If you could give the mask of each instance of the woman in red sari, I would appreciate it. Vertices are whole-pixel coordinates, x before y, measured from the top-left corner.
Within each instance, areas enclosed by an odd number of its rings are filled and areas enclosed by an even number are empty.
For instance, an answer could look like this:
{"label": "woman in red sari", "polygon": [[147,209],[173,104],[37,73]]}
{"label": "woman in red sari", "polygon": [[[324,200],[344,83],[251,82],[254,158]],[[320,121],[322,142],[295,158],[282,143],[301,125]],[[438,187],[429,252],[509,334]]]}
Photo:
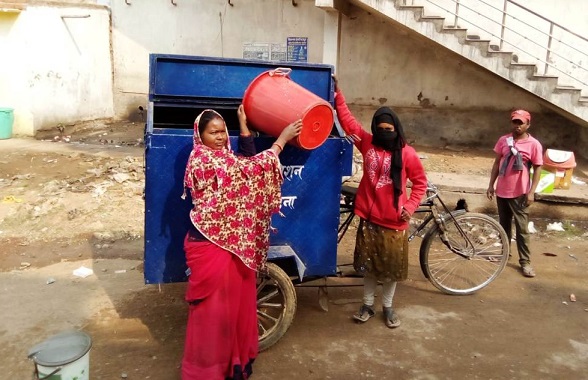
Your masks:
{"label": "woman in red sari", "polygon": [[[193,226],[185,237],[184,248],[190,273],[185,300],[190,304],[182,369],[182,380],[204,379],[208,380],[247,379],[252,372],[252,364],[258,353],[258,337],[256,295],[256,272],[265,266],[269,241],[269,230],[272,214],[278,211],[280,206],[282,177],[278,157],[286,142],[300,133],[302,122],[298,121],[286,127],[271,148],[251,157],[237,156],[231,151],[227,128],[221,115],[212,110],[206,110],[197,117],[194,126],[194,146],[187,164],[184,181],[184,185],[190,192],[193,204],[190,216]],[[238,111],[241,132],[239,145],[254,154],[253,140],[246,125],[246,116],[241,105]]]}

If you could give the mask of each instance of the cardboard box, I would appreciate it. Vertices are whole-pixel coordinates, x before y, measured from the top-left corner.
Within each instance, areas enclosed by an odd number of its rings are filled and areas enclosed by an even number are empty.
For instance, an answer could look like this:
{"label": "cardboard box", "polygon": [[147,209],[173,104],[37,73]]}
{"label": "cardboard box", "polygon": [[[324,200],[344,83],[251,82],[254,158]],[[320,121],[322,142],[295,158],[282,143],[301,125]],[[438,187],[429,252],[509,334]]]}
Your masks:
{"label": "cardboard box", "polygon": [[564,169],[566,170],[558,169],[554,173],[555,175],[554,188],[557,189],[563,189],[568,190],[570,187],[572,182],[573,168],[569,168],[571,169]]}
{"label": "cardboard box", "polygon": [[[537,186],[535,193],[553,193],[556,178],[554,173],[546,170],[542,170],[541,173],[540,180]],[[533,170],[531,168],[531,176]]]}
{"label": "cardboard box", "polygon": [[576,167],[575,157],[573,152],[563,151],[551,149],[546,149],[544,156],[544,163],[543,168],[548,171],[553,173],[555,175],[554,188],[557,189],[569,189],[572,182],[573,168]]}

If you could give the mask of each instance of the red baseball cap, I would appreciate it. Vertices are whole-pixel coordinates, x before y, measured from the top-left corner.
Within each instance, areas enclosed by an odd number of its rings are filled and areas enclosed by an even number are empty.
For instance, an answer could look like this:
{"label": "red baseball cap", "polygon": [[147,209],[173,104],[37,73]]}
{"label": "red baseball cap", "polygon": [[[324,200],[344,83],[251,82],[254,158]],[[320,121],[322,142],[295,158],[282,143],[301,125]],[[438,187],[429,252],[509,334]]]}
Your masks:
{"label": "red baseball cap", "polygon": [[519,120],[523,122],[524,123],[530,123],[531,119],[531,116],[529,112],[524,110],[517,110],[512,112],[511,116],[511,120]]}

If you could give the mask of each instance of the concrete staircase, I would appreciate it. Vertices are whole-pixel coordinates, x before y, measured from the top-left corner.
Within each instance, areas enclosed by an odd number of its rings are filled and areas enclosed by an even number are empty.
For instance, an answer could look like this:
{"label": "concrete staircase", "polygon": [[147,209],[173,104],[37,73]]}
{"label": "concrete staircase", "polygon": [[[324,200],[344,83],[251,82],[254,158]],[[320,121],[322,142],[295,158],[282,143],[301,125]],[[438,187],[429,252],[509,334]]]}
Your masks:
{"label": "concrete staircase", "polygon": [[[399,0],[348,0],[349,3],[372,13],[377,13],[398,23],[481,66],[544,100],[548,106],[557,112],[583,125],[588,126],[588,97],[582,96],[582,89],[559,84],[558,76],[546,75],[539,75],[537,64],[533,63],[518,63],[512,51],[496,51],[496,45],[491,45],[491,41],[468,35],[468,30],[447,25],[445,18],[436,16],[427,16],[425,6],[402,5],[406,2]],[[345,5],[342,1],[336,1],[332,3],[340,8]]]}

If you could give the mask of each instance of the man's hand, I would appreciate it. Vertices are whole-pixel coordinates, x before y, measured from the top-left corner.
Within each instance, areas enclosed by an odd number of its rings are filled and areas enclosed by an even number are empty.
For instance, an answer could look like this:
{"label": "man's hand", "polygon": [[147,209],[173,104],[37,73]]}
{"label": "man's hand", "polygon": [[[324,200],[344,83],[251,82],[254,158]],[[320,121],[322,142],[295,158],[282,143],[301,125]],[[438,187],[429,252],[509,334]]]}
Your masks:
{"label": "man's hand", "polygon": [[492,200],[495,194],[495,191],[493,187],[488,187],[487,191],[486,192],[487,198],[490,200]]}
{"label": "man's hand", "polygon": [[529,192],[527,195],[526,205],[527,207],[534,203],[535,199],[535,196],[533,192]]}

